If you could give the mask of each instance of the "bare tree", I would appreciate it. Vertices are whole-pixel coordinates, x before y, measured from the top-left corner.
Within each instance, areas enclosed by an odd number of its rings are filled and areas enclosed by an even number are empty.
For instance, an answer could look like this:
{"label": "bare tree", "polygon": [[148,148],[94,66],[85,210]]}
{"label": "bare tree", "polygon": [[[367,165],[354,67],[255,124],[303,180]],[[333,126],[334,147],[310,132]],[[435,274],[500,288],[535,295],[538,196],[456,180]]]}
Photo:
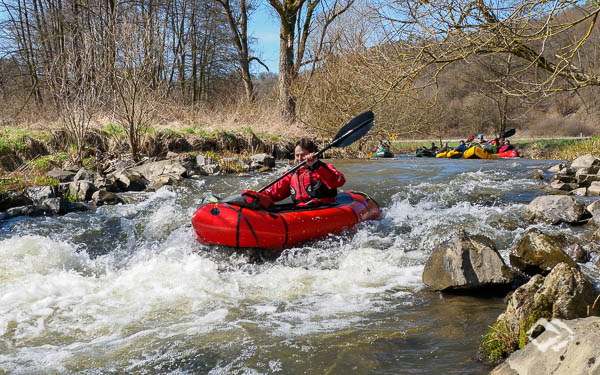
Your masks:
{"label": "bare tree", "polygon": [[115,97],[116,115],[127,136],[132,156],[135,161],[140,161],[140,147],[142,143],[151,118],[155,110],[156,103],[162,96],[164,91],[153,82],[154,72],[154,62],[147,52],[151,47],[151,43],[154,39],[153,30],[149,25],[152,21],[151,17],[140,10],[136,12],[130,11],[118,30],[119,34],[115,38],[117,55],[116,68],[113,72],[114,76],[112,80]]}
{"label": "bare tree", "polygon": [[[347,11],[355,0],[335,0],[331,3],[324,0],[269,0],[269,3],[279,16],[280,25],[279,86],[279,102],[281,115],[284,120],[290,122],[294,120],[296,115],[296,99],[292,93],[291,88],[293,82],[297,77],[300,70],[304,65],[321,58],[318,54],[314,55],[310,61],[305,61],[306,48],[309,38],[315,32],[314,21],[318,13],[325,15],[325,22],[321,23],[320,39],[323,44],[327,29],[337,17]],[[320,48],[315,51],[320,53]]]}

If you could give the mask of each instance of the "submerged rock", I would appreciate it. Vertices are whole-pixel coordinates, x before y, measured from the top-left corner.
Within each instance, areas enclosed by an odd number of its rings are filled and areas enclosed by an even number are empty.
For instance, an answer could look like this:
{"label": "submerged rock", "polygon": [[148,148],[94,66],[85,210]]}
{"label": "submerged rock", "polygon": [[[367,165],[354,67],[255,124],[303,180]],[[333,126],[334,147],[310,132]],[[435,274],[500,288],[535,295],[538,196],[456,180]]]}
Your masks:
{"label": "submerged rock", "polygon": [[16,193],[12,192],[7,194],[0,194],[0,212],[5,211],[12,208],[29,205],[33,204],[33,201],[29,197],[22,193]]}
{"label": "submerged rock", "polygon": [[479,351],[482,360],[488,363],[497,364],[517,349],[523,348],[529,341],[529,336],[535,337],[539,332],[528,333],[533,326],[542,318],[549,320],[557,318],[562,319],[574,319],[600,314],[600,303],[594,304],[598,295],[592,284],[577,268],[571,267],[565,263],[560,263],[545,277],[536,274],[529,282],[515,290],[508,302],[506,311],[499,316],[496,322],[482,341]]}
{"label": "submerged rock", "polygon": [[541,232],[539,229],[535,228],[528,231],[517,244],[515,248],[515,252],[509,255],[510,264],[521,271],[531,276],[538,274],[547,274],[555,266],[560,263],[566,263],[572,267],[577,267],[576,263],[563,249],[570,247],[566,237],[563,233],[551,234]]}
{"label": "submerged rock", "polygon": [[584,206],[570,197],[561,195],[537,196],[527,207],[528,219],[535,221],[541,221],[553,224],[567,223],[572,224],[581,224],[589,215]]}
{"label": "submerged rock", "polygon": [[515,275],[506,265],[491,240],[486,237],[478,235],[471,236],[461,229],[458,234],[436,248],[427,261],[423,274],[423,281],[426,285],[435,290],[449,292],[479,292],[489,290],[497,291],[508,291],[515,280]]}

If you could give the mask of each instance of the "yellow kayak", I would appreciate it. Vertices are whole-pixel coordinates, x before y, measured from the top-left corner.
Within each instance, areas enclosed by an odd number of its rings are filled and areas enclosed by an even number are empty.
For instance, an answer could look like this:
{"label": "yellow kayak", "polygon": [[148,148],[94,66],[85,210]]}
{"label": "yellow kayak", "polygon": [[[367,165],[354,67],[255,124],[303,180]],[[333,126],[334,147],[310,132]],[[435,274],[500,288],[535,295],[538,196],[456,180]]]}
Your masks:
{"label": "yellow kayak", "polygon": [[451,150],[446,152],[441,152],[436,155],[436,158],[460,158],[462,155],[461,151]]}
{"label": "yellow kayak", "polygon": [[485,151],[480,147],[476,146],[472,146],[463,153],[463,158],[470,159],[495,159],[499,157],[495,154],[491,154]]}

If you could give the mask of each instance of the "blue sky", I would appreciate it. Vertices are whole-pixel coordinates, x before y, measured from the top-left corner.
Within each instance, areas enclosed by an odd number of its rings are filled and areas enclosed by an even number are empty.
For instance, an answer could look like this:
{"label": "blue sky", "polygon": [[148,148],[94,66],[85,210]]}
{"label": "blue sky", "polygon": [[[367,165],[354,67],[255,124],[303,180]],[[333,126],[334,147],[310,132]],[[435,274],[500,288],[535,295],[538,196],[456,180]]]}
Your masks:
{"label": "blue sky", "polygon": [[[279,23],[270,5],[265,2],[260,2],[258,9],[252,14],[249,20],[249,34],[257,40],[252,47],[255,53],[269,68],[270,72],[274,73],[278,73],[279,50]],[[265,68],[256,62],[253,62],[251,68],[254,73],[265,72]]]}

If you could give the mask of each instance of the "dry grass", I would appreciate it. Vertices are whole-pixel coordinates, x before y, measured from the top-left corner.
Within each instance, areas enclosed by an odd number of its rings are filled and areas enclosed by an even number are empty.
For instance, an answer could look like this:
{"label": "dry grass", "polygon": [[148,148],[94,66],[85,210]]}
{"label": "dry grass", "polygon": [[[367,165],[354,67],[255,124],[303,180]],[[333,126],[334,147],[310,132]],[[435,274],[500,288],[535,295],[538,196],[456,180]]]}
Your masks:
{"label": "dry grass", "polygon": [[556,160],[567,160],[571,161],[580,156],[587,154],[591,154],[600,158],[600,137],[594,137],[589,139],[563,145],[553,147],[545,154],[546,158]]}

